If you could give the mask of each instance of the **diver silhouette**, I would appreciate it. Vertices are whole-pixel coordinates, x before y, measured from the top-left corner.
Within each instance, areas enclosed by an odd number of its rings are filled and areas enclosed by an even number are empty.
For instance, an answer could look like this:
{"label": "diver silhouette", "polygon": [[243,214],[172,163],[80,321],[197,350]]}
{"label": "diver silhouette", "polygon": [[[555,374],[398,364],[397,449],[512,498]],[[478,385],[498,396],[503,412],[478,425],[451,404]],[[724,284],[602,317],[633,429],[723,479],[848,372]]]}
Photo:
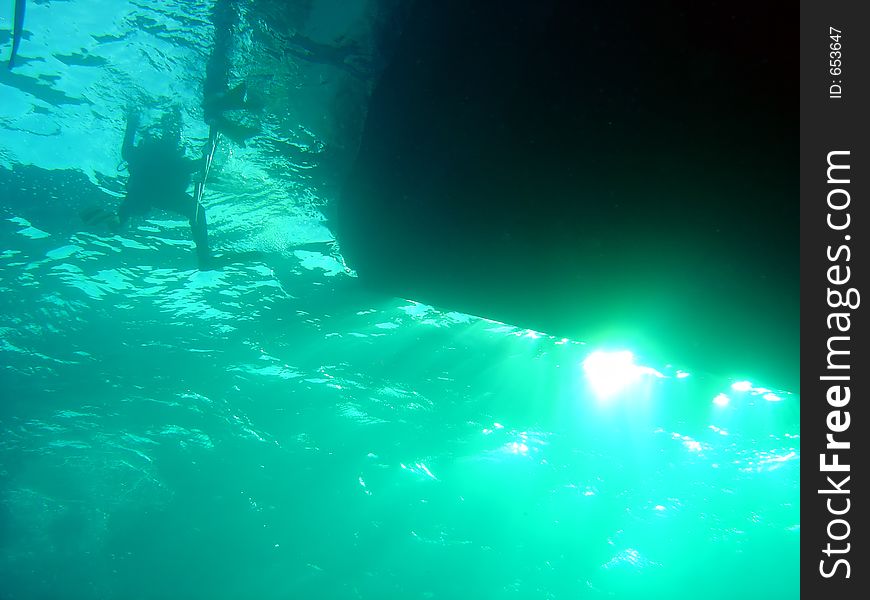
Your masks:
{"label": "diver silhouette", "polygon": [[116,216],[108,214],[104,209],[94,208],[84,211],[81,216],[87,222],[92,224],[109,222],[113,226],[124,226],[133,216],[144,216],[153,208],[169,211],[188,218],[196,248],[199,268],[204,270],[212,267],[208,239],[206,215],[201,203],[186,192],[191,183],[191,175],[202,168],[203,159],[192,159],[185,157],[180,138],[180,111],[176,109],[170,113],[165,114],[161,122],[162,131],[159,137],[144,135],[139,143],[134,144],[139,124],[139,115],[134,110],[128,113],[125,134],[121,152],[122,158],[126,162],[129,175],[126,188],[126,195],[120,205]]}

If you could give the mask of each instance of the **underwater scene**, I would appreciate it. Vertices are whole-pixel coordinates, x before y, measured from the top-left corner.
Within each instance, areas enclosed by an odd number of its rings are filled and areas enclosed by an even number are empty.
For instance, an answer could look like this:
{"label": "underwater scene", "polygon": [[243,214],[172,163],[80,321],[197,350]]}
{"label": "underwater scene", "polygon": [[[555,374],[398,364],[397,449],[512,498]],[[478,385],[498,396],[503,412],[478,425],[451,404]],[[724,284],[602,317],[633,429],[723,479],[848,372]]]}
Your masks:
{"label": "underwater scene", "polygon": [[0,394],[0,599],[493,599],[798,598],[800,443],[799,394],[756,363],[725,372],[668,354],[667,340],[650,350],[550,332],[367,285],[334,229],[335,203],[359,146],[375,84],[386,65],[407,3],[363,1],[196,0],[17,0],[0,7]]}

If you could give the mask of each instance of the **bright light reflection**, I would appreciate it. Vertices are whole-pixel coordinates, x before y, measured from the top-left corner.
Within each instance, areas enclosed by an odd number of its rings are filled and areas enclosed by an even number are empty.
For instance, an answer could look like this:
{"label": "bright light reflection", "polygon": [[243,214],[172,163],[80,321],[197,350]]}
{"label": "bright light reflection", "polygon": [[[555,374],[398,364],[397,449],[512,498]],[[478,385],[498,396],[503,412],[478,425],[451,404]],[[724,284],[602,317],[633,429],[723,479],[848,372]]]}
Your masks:
{"label": "bright light reflection", "polygon": [[697,441],[689,439],[689,440],[684,441],[684,444],[689,451],[694,452],[700,452],[702,449],[701,443]]}
{"label": "bright light reflection", "polygon": [[507,445],[507,449],[511,454],[527,455],[529,448],[525,443],[513,442]]}
{"label": "bright light reflection", "polygon": [[761,395],[766,400],[770,402],[777,402],[783,400],[780,396],[772,392],[770,389],[762,387],[754,387],[750,381],[740,381],[732,384],[731,388],[736,391],[741,392],[748,392],[754,395]]}
{"label": "bright light reflection", "polygon": [[583,367],[587,378],[597,396],[604,398],[610,397],[619,393],[638,381],[643,374],[653,374],[659,377],[663,376],[652,368],[640,366],[634,363],[634,357],[632,352],[628,351],[606,352],[602,351],[595,351],[587,357],[583,363]]}
{"label": "bright light reflection", "polygon": [[727,406],[730,402],[730,398],[726,395],[724,393],[720,393],[713,399],[713,403],[721,407]]}

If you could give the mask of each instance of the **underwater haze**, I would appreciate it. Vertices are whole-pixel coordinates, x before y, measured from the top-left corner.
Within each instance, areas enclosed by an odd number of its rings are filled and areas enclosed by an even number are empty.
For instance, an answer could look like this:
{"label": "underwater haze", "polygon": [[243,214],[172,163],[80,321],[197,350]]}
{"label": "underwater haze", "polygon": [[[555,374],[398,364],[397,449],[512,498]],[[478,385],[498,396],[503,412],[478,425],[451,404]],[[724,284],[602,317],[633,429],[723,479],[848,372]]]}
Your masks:
{"label": "underwater haze", "polygon": [[[367,289],[344,256],[329,224],[330,205],[356,150],[391,21],[376,1],[231,2],[239,19],[227,57],[231,84],[244,80],[263,106],[255,118],[259,133],[243,145],[221,139],[203,198],[213,250],[256,257],[209,271],[199,271],[187,221],[157,210],[118,231],[81,222],[80,212],[96,204],[114,209],[125,193],[120,151],[127,108],[138,105],[145,130],[174,108],[180,109],[186,155],[196,157],[209,137],[201,106],[206,65],[214,55],[213,2],[29,1],[15,68],[0,71],[0,599],[607,599],[790,599],[799,597],[799,394],[764,379],[764,365],[746,364],[748,374],[696,372],[691,364],[660,362],[668,341],[660,341],[654,356],[641,347],[587,343]],[[12,46],[12,5],[0,9],[0,53]]]}

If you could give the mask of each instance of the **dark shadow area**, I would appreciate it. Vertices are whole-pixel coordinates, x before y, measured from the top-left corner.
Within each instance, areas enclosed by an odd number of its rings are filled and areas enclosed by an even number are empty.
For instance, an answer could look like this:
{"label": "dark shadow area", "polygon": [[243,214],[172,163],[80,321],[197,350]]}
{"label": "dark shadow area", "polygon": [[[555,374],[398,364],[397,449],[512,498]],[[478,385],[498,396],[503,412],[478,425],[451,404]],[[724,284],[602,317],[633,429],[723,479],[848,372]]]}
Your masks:
{"label": "dark shadow area", "polygon": [[342,194],[337,225],[343,252],[365,282],[382,291],[580,340],[639,344],[639,349],[692,368],[726,375],[763,376],[772,384],[798,390],[798,96],[797,9],[789,20],[768,6],[680,1],[608,4],[559,1],[479,3],[422,0],[411,11],[393,59],[374,90],[359,155]]}

